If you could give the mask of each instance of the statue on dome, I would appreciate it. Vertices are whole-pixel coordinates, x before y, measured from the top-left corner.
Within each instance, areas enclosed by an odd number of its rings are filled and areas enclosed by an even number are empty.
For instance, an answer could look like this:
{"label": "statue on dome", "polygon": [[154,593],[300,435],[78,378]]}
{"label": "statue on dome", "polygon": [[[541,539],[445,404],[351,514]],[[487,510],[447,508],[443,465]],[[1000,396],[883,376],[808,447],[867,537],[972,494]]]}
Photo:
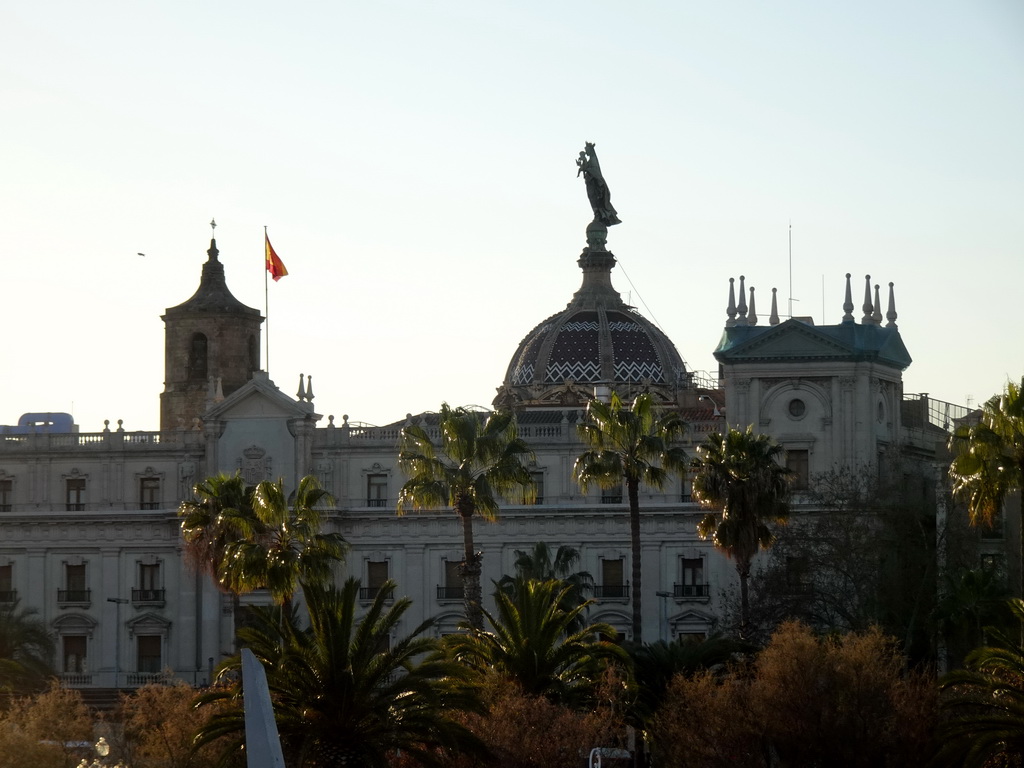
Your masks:
{"label": "statue on dome", "polygon": [[583,174],[586,186],[587,194],[594,213],[594,220],[601,223],[606,227],[621,223],[616,211],[610,201],[610,192],[601,171],[594,143],[586,142],[584,151],[580,152],[577,161],[578,171],[577,176]]}

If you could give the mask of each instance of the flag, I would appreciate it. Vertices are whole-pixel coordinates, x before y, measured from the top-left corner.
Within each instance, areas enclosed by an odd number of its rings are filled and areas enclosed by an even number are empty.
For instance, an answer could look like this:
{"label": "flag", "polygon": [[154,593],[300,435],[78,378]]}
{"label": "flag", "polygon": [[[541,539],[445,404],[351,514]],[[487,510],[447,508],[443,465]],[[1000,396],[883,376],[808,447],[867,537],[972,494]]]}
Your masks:
{"label": "flag", "polygon": [[289,275],[285,266],[274,250],[269,240],[269,238],[265,233],[265,252],[266,268],[275,282],[284,276]]}

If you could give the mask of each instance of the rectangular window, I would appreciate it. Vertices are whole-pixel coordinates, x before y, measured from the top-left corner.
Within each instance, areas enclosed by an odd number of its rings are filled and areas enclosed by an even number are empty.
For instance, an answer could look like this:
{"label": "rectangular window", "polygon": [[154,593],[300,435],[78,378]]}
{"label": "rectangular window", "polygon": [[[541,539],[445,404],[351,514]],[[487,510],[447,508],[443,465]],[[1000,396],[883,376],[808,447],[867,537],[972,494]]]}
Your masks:
{"label": "rectangular window", "polygon": [[602,488],[601,501],[602,504],[621,504],[623,499],[622,484],[611,488]]}
{"label": "rectangular window", "polygon": [[159,478],[140,478],[140,509],[145,510],[159,509],[160,495],[160,482]]}
{"label": "rectangular window", "polygon": [[443,586],[439,587],[438,594],[438,599],[462,599],[464,596],[463,580],[461,572],[462,561],[446,560],[444,562],[444,574],[445,582]]}
{"label": "rectangular window", "polygon": [[87,649],[87,636],[75,635],[66,635],[62,637],[63,672],[70,674],[81,674],[87,671],[86,653]]}
{"label": "rectangular window", "polygon": [[682,583],[677,585],[675,591],[675,598],[688,598],[707,597],[710,591],[704,577],[704,563],[701,557],[696,558],[681,558],[681,567]]}
{"label": "rectangular window", "polygon": [[367,561],[367,571],[366,586],[360,589],[360,596],[362,599],[369,600],[375,599],[386,581],[389,579],[389,563],[386,559],[382,561]]}
{"label": "rectangular window", "polygon": [[12,503],[13,481],[9,479],[0,479],[0,512],[8,512],[12,511]]}
{"label": "rectangular window", "polygon": [[132,596],[133,602],[162,602],[164,598],[164,591],[161,587],[160,576],[160,563],[139,563],[139,578],[138,587],[133,589]]}
{"label": "rectangular window", "polygon": [[13,567],[10,563],[6,565],[0,565],[0,603],[13,603],[17,597],[13,587]]}
{"label": "rectangular window", "polygon": [[535,493],[535,497],[533,503],[539,505],[544,502],[544,471],[534,471],[530,473],[534,485]]}
{"label": "rectangular window", "polygon": [[66,481],[66,511],[83,511],[85,508],[85,498],[86,482],[85,478],[68,478]]}
{"label": "rectangular window", "polygon": [[790,594],[805,594],[811,592],[810,568],[809,559],[805,556],[791,556],[786,558],[786,585],[787,589]]}
{"label": "rectangular window", "polygon": [[602,581],[601,585],[595,587],[595,596],[601,598],[628,598],[628,587],[624,579],[624,559],[601,559],[601,571]]}
{"label": "rectangular window", "polygon": [[387,507],[388,476],[385,474],[372,474],[367,476],[367,506],[372,507]]}
{"label": "rectangular window", "polygon": [[786,455],[786,466],[792,473],[790,480],[792,490],[801,491],[808,490],[809,486],[809,450],[787,450]]}
{"label": "rectangular window", "polygon": [[137,639],[137,671],[140,673],[157,674],[161,672],[162,666],[161,648],[163,639],[158,635],[139,635]]}
{"label": "rectangular window", "polygon": [[86,580],[86,564],[65,564],[65,590],[59,590],[58,601],[68,603],[87,603],[91,600]]}

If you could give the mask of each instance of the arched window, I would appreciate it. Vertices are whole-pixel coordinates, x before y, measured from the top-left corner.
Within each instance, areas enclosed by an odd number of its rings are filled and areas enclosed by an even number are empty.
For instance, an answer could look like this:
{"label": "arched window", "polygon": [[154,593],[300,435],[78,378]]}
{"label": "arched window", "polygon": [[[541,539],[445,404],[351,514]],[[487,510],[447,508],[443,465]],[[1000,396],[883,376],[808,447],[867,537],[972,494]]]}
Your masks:
{"label": "arched window", "polygon": [[207,364],[208,346],[207,337],[201,333],[195,333],[192,337],[189,350],[188,373],[188,379],[196,381],[205,381],[207,377]]}

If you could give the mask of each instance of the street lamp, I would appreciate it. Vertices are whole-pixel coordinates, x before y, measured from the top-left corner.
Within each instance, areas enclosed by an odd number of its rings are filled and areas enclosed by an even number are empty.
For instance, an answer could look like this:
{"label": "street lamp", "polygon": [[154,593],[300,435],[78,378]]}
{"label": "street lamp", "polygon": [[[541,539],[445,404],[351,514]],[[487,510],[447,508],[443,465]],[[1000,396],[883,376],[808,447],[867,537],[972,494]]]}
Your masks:
{"label": "street lamp", "polygon": [[[114,603],[116,607],[115,636],[115,671],[114,688],[119,688],[120,658],[120,608],[122,604],[126,604],[130,601],[125,598],[107,598],[107,602]],[[96,748],[99,749],[98,743]]]}
{"label": "street lamp", "polygon": [[722,413],[720,408],[716,401],[711,397],[707,395],[701,395],[698,397],[698,401],[707,401],[711,403],[713,407],[713,416],[716,418],[722,417]]}

